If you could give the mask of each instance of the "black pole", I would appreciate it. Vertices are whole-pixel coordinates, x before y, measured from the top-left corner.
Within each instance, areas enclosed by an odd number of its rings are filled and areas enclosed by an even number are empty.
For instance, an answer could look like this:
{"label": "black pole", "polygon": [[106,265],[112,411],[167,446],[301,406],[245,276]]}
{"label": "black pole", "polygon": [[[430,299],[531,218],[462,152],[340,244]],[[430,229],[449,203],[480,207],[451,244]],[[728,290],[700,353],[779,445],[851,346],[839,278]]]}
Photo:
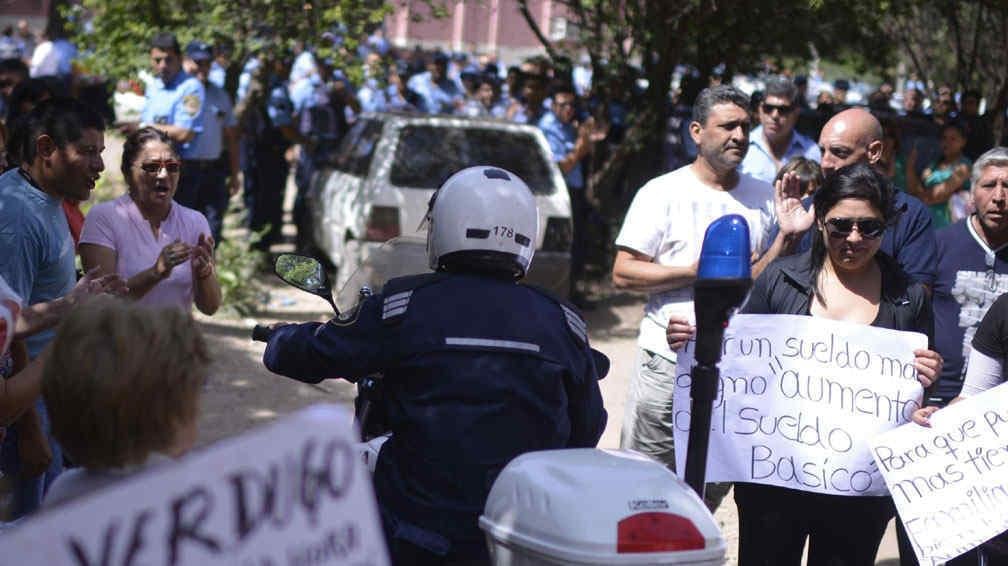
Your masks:
{"label": "black pole", "polygon": [[685,481],[703,498],[713,402],[717,399],[720,372],[717,365],[721,358],[724,330],[733,311],[742,303],[751,284],[751,279],[732,280],[698,280],[694,287],[694,301],[696,320],[696,337],[694,353],[696,364],[691,371],[691,409],[690,428],[685,467]]}
{"label": "black pole", "polygon": [[685,481],[702,499],[705,494],[705,478],[710,429],[712,417],[712,406],[717,394],[717,385],[719,381],[719,370],[715,364],[707,365],[698,362],[691,371],[691,414],[687,456],[685,464]]}
{"label": "black pole", "polygon": [[684,474],[686,483],[703,499],[705,489],[706,469],[713,405],[718,393],[719,377],[718,363],[722,354],[722,339],[731,314],[743,301],[751,284],[749,227],[745,219],[739,215],[725,215],[712,222],[706,230],[698,264],[697,279],[694,285],[694,310],[696,321],[696,331],[694,356],[696,363],[691,372],[691,415]]}

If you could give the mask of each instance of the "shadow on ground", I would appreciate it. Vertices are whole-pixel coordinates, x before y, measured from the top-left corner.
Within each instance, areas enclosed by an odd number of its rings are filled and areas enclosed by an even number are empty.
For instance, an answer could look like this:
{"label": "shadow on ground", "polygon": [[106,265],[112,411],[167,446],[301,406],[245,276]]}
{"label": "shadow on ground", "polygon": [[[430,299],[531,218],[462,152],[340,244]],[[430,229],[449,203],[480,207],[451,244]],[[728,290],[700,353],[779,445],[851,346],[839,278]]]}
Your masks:
{"label": "shadow on ground", "polygon": [[269,301],[258,309],[255,320],[223,315],[199,318],[214,361],[204,393],[199,431],[198,444],[202,446],[239,433],[304,407],[321,402],[335,403],[350,409],[356,388],[348,382],[336,379],[326,380],[317,385],[304,384],[283,376],[273,374],[262,365],[263,344],[252,342],[250,332],[256,322],[267,324],[283,321],[325,320],[331,313],[327,304],[318,298],[285,286],[274,278],[263,277],[263,282],[269,291]]}

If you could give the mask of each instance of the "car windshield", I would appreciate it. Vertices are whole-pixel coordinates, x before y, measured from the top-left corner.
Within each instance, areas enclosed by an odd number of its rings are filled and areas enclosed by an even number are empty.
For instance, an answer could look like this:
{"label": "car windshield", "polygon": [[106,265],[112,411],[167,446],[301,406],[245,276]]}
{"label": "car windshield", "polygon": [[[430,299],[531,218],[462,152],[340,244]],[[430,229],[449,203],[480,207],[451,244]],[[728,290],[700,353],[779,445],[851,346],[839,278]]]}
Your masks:
{"label": "car windshield", "polygon": [[464,168],[480,165],[489,165],[499,167],[517,174],[535,194],[550,194],[554,192],[551,170],[535,138],[530,133],[487,128],[465,128],[425,126],[406,126],[401,129],[390,174],[390,181],[394,186],[427,189],[435,189],[452,174]]}

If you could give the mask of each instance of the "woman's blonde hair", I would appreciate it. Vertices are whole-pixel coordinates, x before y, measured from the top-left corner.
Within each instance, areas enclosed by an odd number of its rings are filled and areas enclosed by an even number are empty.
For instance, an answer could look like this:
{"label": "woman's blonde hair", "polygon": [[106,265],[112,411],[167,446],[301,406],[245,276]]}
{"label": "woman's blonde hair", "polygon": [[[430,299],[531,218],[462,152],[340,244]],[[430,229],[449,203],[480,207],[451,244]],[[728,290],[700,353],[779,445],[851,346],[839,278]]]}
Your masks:
{"label": "woman's blonde hair", "polygon": [[103,295],[91,300],[68,315],[60,327],[44,370],[42,388],[44,400],[51,419],[53,435],[77,464],[90,469],[114,468],[140,464],[153,452],[170,448],[180,428],[196,420],[200,390],[204,384],[209,358],[205,341],[191,314],[177,308],[154,308],[141,306]]}

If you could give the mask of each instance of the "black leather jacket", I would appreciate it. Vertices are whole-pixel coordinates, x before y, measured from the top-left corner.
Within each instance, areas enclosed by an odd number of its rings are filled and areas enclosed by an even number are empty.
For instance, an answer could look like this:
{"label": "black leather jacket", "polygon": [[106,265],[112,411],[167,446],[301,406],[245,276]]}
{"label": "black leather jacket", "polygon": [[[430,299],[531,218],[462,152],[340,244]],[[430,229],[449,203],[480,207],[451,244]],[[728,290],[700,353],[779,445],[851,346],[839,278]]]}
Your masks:
{"label": "black leather jacket", "polygon": [[[809,315],[813,291],[812,286],[811,251],[780,258],[771,263],[756,280],[748,298],[739,311],[746,314],[790,314]],[[882,271],[882,293],[878,316],[871,326],[899,330],[920,332],[928,336],[929,349],[934,349],[934,334],[933,313],[929,289],[921,283],[911,281],[891,257],[877,252],[876,257]]]}

